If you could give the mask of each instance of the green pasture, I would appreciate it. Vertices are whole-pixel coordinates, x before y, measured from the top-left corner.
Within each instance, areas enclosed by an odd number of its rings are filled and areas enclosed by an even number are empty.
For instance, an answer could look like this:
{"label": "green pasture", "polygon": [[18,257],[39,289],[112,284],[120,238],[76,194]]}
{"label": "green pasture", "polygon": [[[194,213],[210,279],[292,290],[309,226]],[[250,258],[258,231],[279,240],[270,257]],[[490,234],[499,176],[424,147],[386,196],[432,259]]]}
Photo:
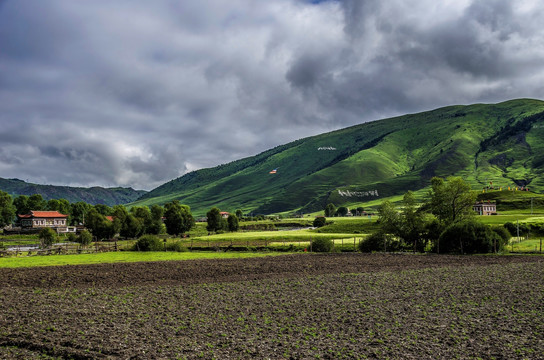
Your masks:
{"label": "green pasture", "polygon": [[513,253],[541,253],[544,249],[544,238],[540,237],[538,238],[531,238],[527,240],[523,240],[519,241],[514,238],[512,239],[507,247],[506,251]]}
{"label": "green pasture", "polygon": [[245,252],[144,252],[124,252],[112,252],[89,254],[67,255],[31,256],[24,256],[0,258],[0,267],[6,268],[25,267],[52,266],[81,265],[106,263],[145,262],[160,261],[173,261],[188,260],[211,259],[242,258],[269,256],[276,256],[283,253],[271,252],[267,253]]}
{"label": "green pasture", "polygon": [[544,216],[533,216],[530,214],[525,214],[515,213],[517,214],[500,215],[476,216],[475,219],[485,224],[494,225],[502,225],[508,222],[516,223],[518,221],[521,223],[540,223],[544,224]]}
{"label": "green pasture", "polygon": [[184,242],[190,241],[197,242],[209,242],[248,241],[263,241],[265,240],[271,242],[294,241],[310,241],[311,239],[324,238],[332,240],[352,237],[355,235],[348,233],[318,233],[307,230],[287,230],[283,231],[259,231],[235,232],[195,237],[190,239],[183,239]]}

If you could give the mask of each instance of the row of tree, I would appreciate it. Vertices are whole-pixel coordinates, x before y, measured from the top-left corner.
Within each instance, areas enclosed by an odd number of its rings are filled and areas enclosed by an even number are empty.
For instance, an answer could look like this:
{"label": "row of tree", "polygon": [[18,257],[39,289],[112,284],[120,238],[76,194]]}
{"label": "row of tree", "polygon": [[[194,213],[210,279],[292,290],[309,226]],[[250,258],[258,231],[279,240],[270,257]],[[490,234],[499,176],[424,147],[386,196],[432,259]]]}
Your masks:
{"label": "row of tree", "polygon": [[[474,220],[475,213],[473,209],[477,194],[471,190],[470,185],[460,177],[450,177],[446,180],[435,176],[431,181],[431,187],[427,199],[421,206],[417,202],[413,193],[409,191],[404,195],[400,211],[389,201],[384,201],[378,209],[379,217],[380,231],[374,234],[363,247],[367,246],[369,250],[377,250],[376,247],[387,248],[388,242],[390,251],[400,247],[406,247],[422,253],[432,241],[433,251],[442,252],[473,253],[499,251],[507,242],[511,235],[504,227],[494,228],[480,223]],[[399,239],[395,244],[394,239]]]}
{"label": "row of tree", "polygon": [[362,216],[367,213],[365,212],[363,207],[357,207],[356,209],[352,209],[352,211],[348,208],[344,206],[341,206],[337,208],[336,207],[333,203],[330,203],[326,205],[324,212],[326,217],[345,216],[349,213],[351,212],[352,215],[357,216]]}
{"label": "row of tree", "polygon": [[[126,238],[136,238],[145,234],[157,235],[163,233],[177,236],[185,234],[194,227],[195,221],[189,206],[181,204],[176,200],[168,203],[163,206],[157,205],[131,207],[129,211],[124,205],[118,205],[111,207],[103,204],[91,205],[83,202],[71,203],[64,199],[44,200],[40,194],[29,196],[21,195],[13,199],[7,192],[0,191],[0,227],[12,224],[17,214],[27,214],[31,211],[42,211],[46,210],[57,211],[68,216],[68,225],[84,225],[96,239],[110,239],[117,235]],[[207,214],[207,230],[211,233],[221,231],[237,231],[239,227],[239,219],[243,216],[241,210],[237,210],[235,214],[230,214],[227,218],[223,218],[219,209],[214,207]]]}

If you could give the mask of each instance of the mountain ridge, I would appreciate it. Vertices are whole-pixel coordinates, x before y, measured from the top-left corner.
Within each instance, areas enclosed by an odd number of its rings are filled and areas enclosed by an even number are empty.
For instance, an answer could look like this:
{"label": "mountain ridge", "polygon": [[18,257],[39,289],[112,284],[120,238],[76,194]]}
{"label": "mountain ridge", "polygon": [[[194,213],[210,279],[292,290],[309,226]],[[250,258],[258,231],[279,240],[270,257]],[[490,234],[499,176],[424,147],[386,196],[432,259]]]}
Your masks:
{"label": "mountain ridge", "polygon": [[13,196],[40,194],[45,200],[56,199],[65,199],[72,203],[82,201],[93,205],[98,204],[102,204],[110,206],[129,203],[134,201],[147,192],[143,190],[135,190],[131,188],[116,187],[106,188],[97,186],[89,187],[77,187],[50,185],[44,185],[29,183],[19,179],[14,178],[10,179],[0,178],[0,190],[4,191]]}
{"label": "mountain ridge", "polygon": [[[368,122],[290,142],[258,154],[212,168],[197,170],[163,184],[142,196],[134,205],[147,205],[177,200],[190,206],[194,212],[201,214],[214,205],[229,211],[239,208],[246,212],[266,214],[293,211],[311,212],[322,209],[328,201],[337,204],[363,203],[377,198],[398,195],[410,190],[419,190],[427,186],[430,177],[455,175],[465,177],[475,189],[486,186],[491,179],[508,184],[528,185],[539,191],[544,190],[544,182],[538,178],[543,171],[544,157],[541,151],[544,147],[544,120],[544,101],[532,99],[517,99],[493,104],[454,105],[428,111]],[[278,169],[276,174],[268,174],[273,169]],[[357,194],[352,197],[338,194]]]}

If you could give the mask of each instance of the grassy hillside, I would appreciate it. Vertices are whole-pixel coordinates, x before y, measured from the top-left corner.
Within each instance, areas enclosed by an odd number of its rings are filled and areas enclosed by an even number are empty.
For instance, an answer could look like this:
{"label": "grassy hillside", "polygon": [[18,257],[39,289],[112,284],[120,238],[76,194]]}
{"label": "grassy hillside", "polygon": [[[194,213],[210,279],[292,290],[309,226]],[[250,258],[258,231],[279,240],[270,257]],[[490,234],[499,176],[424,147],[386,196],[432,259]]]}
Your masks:
{"label": "grassy hillside", "polygon": [[[190,206],[195,214],[201,215],[214,205],[230,212],[240,207],[244,212],[271,213],[290,211],[311,212],[322,208],[330,201],[336,205],[373,202],[382,198],[402,194],[409,190],[416,191],[428,186],[430,177],[457,175],[466,178],[476,190],[493,182],[495,186],[528,186],[536,192],[544,191],[544,181],[542,176],[544,160],[544,102],[538,100],[522,99],[495,104],[479,104],[467,106],[452,106],[431,111],[371,122],[320,135],[307,138],[283,145],[257,155],[213,168],[195,171],[165,184],[144,195],[135,204],[162,204],[175,199]],[[268,172],[277,168],[276,175]]]}
{"label": "grassy hillside", "polygon": [[45,200],[54,199],[65,199],[71,202],[83,201],[92,204],[104,204],[110,206],[132,202],[147,192],[130,188],[111,188],[93,187],[89,188],[46,185],[41,185],[28,183],[18,179],[6,179],[0,178],[0,190],[4,191],[14,196],[40,194]]}

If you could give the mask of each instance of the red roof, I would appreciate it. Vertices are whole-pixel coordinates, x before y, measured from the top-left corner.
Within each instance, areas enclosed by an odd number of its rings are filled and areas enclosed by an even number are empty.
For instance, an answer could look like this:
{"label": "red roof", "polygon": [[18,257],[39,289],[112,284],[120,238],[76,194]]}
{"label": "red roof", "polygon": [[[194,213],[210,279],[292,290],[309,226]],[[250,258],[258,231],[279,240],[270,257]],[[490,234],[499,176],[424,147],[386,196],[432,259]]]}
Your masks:
{"label": "red roof", "polygon": [[60,213],[57,211],[30,211],[30,214],[22,215],[17,215],[21,218],[66,218],[69,216]]}

